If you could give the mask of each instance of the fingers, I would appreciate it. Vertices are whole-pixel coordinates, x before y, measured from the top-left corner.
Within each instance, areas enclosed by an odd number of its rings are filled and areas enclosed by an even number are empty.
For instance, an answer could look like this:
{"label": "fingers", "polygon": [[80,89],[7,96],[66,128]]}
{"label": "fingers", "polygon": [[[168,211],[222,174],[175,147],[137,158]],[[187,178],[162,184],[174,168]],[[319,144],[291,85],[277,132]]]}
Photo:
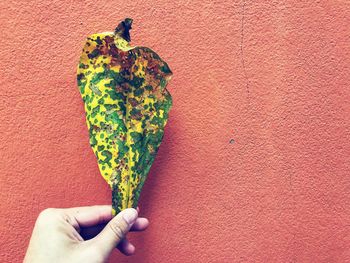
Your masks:
{"label": "fingers", "polygon": [[[120,251],[122,253],[125,255],[129,256],[134,254],[136,249],[135,248],[135,247],[128,239],[124,238],[118,245],[117,247]],[[130,231],[141,231],[145,230],[148,226],[149,225],[149,221],[145,218],[137,218],[137,219],[131,228]]]}
{"label": "fingers", "polygon": [[149,226],[149,222],[147,218],[145,218],[139,217],[132,226],[131,229],[131,231],[143,231]]}
{"label": "fingers", "polygon": [[[95,226],[89,227],[85,227],[81,228],[80,234],[83,238],[84,240],[88,240],[93,238],[99,234],[106,225],[107,224],[100,224]],[[148,219],[138,217],[135,222],[132,226],[130,230],[131,231],[143,231],[148,228],[149,223]]]}
{"label": "fingers", "polygon": [[101,205],[97,206],[93,206],[81,207],[71,208],[65,209],[68,214],[76,220],[80,227],[88,227],[97,225],[105,223],[111,220],[113,216],[112,213],[112,207],[109,205]]}
{"label": "fingers", "polygon": [[[100,251],[106,259],[111,252],[124,238],[127,233],[135,222],[138,216],[138,214],[136,210],[132,208],[129,208],[124,210],[114,217],[106,226],[95,238],[91,240],[93,243]],[[128,250],[130,247],[128,244]]]}
{"label": "fingers", "polygon": [[133,244],[132,245],[128,239],[124,238],[118,245],[117,247],[120,251],[121,252],[125,255],[129,256],[134,254],[135,252],[135,246]]}

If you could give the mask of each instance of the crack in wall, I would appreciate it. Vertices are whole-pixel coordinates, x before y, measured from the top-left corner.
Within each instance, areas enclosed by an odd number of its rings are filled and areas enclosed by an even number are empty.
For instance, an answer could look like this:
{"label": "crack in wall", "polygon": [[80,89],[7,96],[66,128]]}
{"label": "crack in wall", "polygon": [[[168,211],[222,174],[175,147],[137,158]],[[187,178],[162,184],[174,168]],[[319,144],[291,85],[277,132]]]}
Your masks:
{"label": "crack in wall", "polygon": [[245,14],[245,7],[246,3],[244,0],[242,5],[241,20],[241,37],[240,48],[241,62],[245,79],[246,81],[246,89],[248,96],[250,95],[249,84],[249,78],[248,78],[245,64],[244,51],[244,32]]}

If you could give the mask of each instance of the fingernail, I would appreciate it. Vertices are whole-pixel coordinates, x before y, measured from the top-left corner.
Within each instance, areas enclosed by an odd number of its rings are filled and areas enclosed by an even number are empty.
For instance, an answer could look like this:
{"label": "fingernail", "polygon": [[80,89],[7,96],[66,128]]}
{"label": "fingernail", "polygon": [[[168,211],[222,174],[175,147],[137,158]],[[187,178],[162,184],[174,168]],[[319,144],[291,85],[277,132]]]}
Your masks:
{"label": "fingernail", "polygon": [[125,210],[124,209],[123,216],[124,219],[129,225],[134,223],[136,220],[138,216],[138,214],[136,210],[132,208],[129,208]]}

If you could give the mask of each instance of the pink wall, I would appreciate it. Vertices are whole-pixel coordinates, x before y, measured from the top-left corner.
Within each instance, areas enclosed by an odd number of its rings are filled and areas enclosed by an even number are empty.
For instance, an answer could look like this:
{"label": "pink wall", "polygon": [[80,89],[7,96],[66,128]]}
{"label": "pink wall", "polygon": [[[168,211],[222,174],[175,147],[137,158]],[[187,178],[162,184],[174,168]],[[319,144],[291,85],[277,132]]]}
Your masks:
{"label": "pink wall", "polygon": [[110,191],[100,175],[89,143],[82,102],[76,84],[76,67],[85,37],[90,33],[113,30],[119,21],[127,17],[133,17],[132,44],[152,47],[169,63],[174,75],[169,87],[174,103],[164,140],[141,197],[142,214],[150,219],[151,225],[146,233],[130,236],[137,247],[137,256],[128,259],[116,253],[112,258],[123,262],[350,262],[350,132],[349,125],[350,107],[349,40],[350,6],[344,1],[239,1],[142,1],[62,1],[0,1],[0,75],[0,130],[0,202],[0,262],[20,262],[23,257],[35,219],[40,211],[47,207],[64,207],[110,203]]}

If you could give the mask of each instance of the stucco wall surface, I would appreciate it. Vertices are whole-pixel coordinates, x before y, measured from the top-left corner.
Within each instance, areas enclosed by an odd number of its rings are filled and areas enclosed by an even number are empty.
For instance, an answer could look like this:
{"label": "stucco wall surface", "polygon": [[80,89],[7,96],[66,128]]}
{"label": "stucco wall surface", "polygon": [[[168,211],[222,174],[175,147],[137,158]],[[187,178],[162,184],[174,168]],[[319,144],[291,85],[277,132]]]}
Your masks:
{"label": "stucco wall surface", "polygon": [[17,1],[0,1],[0,152],[0,262],[21,262],[38,212],[47,207],[67,207],[110,203],[110,191],[100,175],[95,158],[89,145],[82,101],[76,83],[76,67],[85,38],[88,34],[113,30],[119,21],[127,17],[133,17],[132,44],[150,47],[169,63],[174,75],[168,87],[174,101],[164,140],[143,191],[140,205],[142,215],[150,218],[151,224],[146,233],[130,236],[137,248],[137,255],[129,258],[114,253],[110,262],[350,262],[350,142],[349,115],[350,58],[349,43],[350,6],[348,1],[222,1],[204,0],[156,1],[21,0]]}

